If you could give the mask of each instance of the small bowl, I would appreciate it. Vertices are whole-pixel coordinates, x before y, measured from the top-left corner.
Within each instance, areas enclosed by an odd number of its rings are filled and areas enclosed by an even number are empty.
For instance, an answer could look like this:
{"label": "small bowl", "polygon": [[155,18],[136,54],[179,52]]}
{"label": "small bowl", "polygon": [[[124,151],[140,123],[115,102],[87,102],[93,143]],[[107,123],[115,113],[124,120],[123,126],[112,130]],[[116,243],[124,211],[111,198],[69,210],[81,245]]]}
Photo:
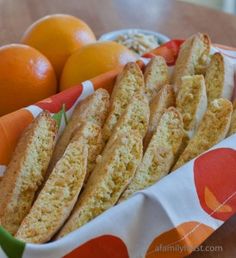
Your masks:
{"label": "small bowl", "polygon": [[115,40],[118,36],[129,33],[141,33],[147,35],[152,35],[156,36],[157,40],[160,45],[170,40],[170,38],[165,35],[158,32],[141,29],[124,29],[120,30],[112,31],[108,33],[106,33],[100,36],[99,41],[111,41]]}

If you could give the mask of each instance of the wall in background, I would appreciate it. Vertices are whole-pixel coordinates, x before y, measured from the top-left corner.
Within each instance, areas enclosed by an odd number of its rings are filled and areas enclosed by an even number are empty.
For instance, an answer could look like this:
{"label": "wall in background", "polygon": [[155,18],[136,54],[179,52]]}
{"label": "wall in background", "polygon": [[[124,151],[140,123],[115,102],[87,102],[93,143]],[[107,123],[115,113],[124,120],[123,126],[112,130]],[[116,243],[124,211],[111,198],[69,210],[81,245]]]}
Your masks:
{"label": "wall in background", "polygon": [[183,1],[188,2],[196,4],[203,5],[209,7],[218,9],[229,13],[236,14],[236,0],[180,0]]}

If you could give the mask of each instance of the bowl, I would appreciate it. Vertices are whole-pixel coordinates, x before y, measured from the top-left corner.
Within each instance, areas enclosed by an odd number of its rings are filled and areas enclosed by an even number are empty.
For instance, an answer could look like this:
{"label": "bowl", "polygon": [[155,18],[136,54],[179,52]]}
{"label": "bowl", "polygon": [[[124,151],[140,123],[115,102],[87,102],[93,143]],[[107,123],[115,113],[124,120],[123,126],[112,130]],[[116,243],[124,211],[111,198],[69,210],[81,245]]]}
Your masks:
{"label": "bowl", "polygon": [[167,36],[157,32],[147,30],[139,29],[123,29],[125,30],[120,30],[114,31],[104,34],[100,37],[99,41],[115,41],[123,45],[128,48],[132,51],[138,56],[141,56],[146,53],[166,42],[170,40]]}
{"label": "bowl", "polygon": [[140,29],[121,29],[123,30],[118,30],[109,32],[104,34],[100,36],[99,41],[107,41],[111,40],[111,41],[115,40],[118,36],[127,34],[132,33],[141,33],[145,35],[152,35],[156,36],[157,39],[159,44],[162,44],[170,40],[170,38],[165,35],[158,32],[148,30]]}

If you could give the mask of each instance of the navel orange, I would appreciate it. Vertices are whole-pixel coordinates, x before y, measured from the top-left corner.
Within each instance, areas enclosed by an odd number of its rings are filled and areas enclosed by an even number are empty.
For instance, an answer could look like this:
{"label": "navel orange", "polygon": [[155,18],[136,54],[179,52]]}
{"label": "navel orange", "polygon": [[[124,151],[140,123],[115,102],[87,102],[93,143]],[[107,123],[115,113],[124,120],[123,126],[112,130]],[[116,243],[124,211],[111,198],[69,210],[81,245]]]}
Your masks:
{"label": "navel orange", "polygon": [[65,62],[72,52],[84,45],[90,43],[94,42],[96,39],[92,31],[86,23],[79,19],[73,16],[69,15],[59,14],[46,16],[40,19],[31,25],[26,31],[21,41],[23,43],[31,46],[37,49],[47,57],[52,64],[55,70],[58,77],[58,79],[63,68]]}
{"label": "navel orange", "polygon": [[124,65],[128,62],[136,60],[136,56],[130,50],[123,46],[115,42],[108,41],[106,42],[98,42],[84,46],[77,50],[70,56],[65,64],[61,77],[60,84],[60,89],[61,91],[91,78],[120,66]]}
{"label": "navel orange", "polygon": [[16,110],[22,107],[26,106],[50,96],[56,93],[57,87],[55,73],[51,64],[44,55],[34,48],[20,44],[11,44],[0,47],[0,116]]}

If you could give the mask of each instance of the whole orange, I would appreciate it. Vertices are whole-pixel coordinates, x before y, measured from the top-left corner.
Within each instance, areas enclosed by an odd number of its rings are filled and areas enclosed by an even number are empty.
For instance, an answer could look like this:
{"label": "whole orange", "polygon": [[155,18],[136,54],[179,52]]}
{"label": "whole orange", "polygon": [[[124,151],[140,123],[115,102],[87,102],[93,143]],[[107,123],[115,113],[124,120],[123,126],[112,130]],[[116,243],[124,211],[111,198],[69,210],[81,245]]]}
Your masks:
{"label": "whole orange", "polygon": [[37,49],[42,53],[49,59],[53,66],[56,72],[58,78],[59,78],[65,62],[72,52],[84,45],[96,41],[96,39],[92,31],[86,23],[79,19],[73,16],[61,14],[56,14],[43,17],[31,25],[25,32],[21,41],[23,43],[31,46]]}
{"label": "whole orange", "polygon": [[128,62],[133,61],[137,59],[135,55],[130,50],[123,46],[115,42],[109,41],[105,42],[99,42],[87,45],[79,49],[72,54],[68,59],[64,67],[61,78],[60,83],[60,89],[61,91],[84,81],[92,78],[98,75],[113,69],[119,66],[124,65]]}
{"label": "whole orange", "polygon": [[56,93],[57,87],[55,73],[51,64],[44,55],[34,48],[20,44],[11,44],[0,47],[0,116],[16,110],[20,108],[34,103]]}

